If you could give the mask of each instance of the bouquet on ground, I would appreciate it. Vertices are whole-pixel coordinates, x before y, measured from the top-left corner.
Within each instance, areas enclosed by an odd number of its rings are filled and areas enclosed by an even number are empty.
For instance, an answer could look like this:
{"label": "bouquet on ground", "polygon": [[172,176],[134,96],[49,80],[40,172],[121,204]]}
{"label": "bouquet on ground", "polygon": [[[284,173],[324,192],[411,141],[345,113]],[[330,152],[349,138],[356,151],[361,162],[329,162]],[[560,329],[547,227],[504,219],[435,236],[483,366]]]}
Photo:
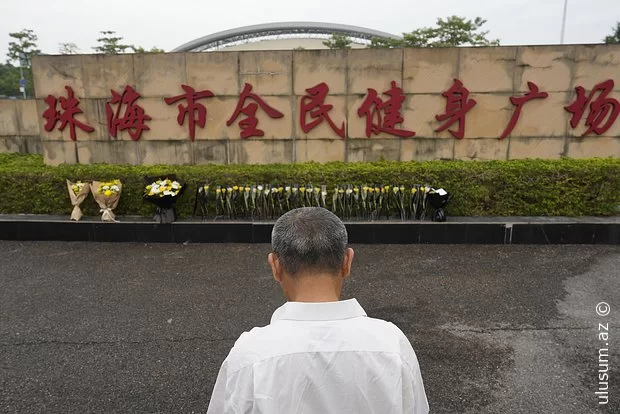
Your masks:
{"label": "bouquet on ground", "polygon": [[447,219],[445,214],[444,207],[448,204],[453,195],[442,188],[438,189],[431,188],[428,193],[427,197],[431,205],[435,210],[431,217],[432,221],[443,222]]}
{"label": "bouquet on ground", "polygon": [[120,199],[122,188],[122,184],[119,179],[103,182],[97,181],[93,181],[91,186],[92,188],[92,193],[95,200],[99,206],[102,214],[101,220],[105,222],[116,222],[115,215],[112,210],[116,208]]}
{"label": "bouquet on ground", "polygon": [[70,199],[73,206],[73,210],[71,214],[71,220],[78,221],[82,218],[83,215],[80,206],[87,197],[90,190],[90,184],[79,181],[73,182],[69,180],[66,180]]}
{"label": "bouquet on ground", "polygon": [[162,223],[171,223],[177,219],[177,215],[174,207],[177,200],[183,193],[186,187],[185,182],[178,180],[174,175],[162,177],[145,177],[146,184],[143,195],[144,199],[150,202],[156,206],[156,212],[154,219]]}

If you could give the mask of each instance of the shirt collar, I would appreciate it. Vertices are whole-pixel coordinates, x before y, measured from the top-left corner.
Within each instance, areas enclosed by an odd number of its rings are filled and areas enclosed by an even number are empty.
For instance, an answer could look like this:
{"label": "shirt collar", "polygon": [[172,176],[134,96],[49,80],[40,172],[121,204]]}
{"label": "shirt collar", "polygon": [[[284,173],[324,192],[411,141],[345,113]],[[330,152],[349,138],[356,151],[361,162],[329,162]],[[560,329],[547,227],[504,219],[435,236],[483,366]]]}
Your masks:
{"label": "shirt collar", "polygon": [[316,321],[322,321],[348,319],[367,316],[364,310],[355,298],[343,301],[314,303],[302,302],[288,302],[277,309],[273,314],[271,319],[271,323],[281,320]]}

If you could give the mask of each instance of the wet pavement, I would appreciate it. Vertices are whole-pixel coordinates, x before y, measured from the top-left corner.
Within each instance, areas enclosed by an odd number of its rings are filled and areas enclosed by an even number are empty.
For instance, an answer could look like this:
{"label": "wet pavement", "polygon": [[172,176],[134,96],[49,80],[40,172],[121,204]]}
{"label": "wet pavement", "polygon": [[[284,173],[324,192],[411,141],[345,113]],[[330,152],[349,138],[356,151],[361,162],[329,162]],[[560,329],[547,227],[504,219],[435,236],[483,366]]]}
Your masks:
{"label": "wet pavement", "polygon": [[[222,359],[241,332],[268,323],[272,312],[284,302],[264,260],[270,248],[267,244],[168,244],[0,241],[0,412],[204,412]],[[356,297],[370,316],[391,320],[408,335],[418,356],[432,413],[591,413],[620,411],[619,329],[620,325],[620,246],[391,245],[353,245],[356,250],[352,279],[345,285],[344,298]],[[609,404],[600,407],[595,392],[599,390],[599,351],[602,347],[609,349]],[[612,310],[606,317],[596,314],[596,304],[606,301]],[[603,323],[609,331],[608,345],[597,337]]]}

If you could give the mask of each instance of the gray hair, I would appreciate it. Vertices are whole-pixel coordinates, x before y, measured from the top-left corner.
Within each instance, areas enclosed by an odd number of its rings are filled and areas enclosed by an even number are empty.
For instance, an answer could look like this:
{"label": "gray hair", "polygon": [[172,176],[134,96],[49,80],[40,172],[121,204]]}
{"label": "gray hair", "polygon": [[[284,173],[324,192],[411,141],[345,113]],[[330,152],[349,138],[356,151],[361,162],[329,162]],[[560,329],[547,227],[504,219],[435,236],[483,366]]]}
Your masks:
{"label": "gray hair", "polygon": [[304,270],[311,270],[326,271],[330,273],[337,274],[342,265],[348,241],[347,231],[343,223],[338,217],[328,210],[320,207],[305,207],[292,210],[281,216],[274,225],[271,238],[273,252],[277,254],[280,263],[286,273],[293,276]]}

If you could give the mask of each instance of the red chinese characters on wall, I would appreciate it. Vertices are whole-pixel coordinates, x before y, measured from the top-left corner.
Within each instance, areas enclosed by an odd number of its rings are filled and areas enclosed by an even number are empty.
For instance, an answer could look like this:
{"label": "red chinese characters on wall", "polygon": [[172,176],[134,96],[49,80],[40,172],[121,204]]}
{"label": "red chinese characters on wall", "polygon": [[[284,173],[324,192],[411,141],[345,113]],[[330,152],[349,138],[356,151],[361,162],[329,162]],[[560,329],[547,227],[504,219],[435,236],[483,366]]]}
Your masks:
{"label": "red chinese characters on wall", "polygon": [[[58,130],[63,131],[68,124],[69,132],[71,140],[76,141],[76,127],[87,133],[93,132],[94,128],[76,119],[75,116],[84,112],[78,107],[79,99],[75,98],[73,89],[69,86],[65,86],[67,93],[67,97],[59,97],[58,99],[52,95],[48,95],[43,101],[49,106],[42,115],[46,122],[43,128],[48,132],[52,131],[59,122]],[[61,110],[56,109],[59,102]]]}
{"label": "red chinese characters on wall", "polygon": [[620,113],[620,102],[616,99],[608,97],[614,86],[614,82],[611,78],[595,85],[589,95],[586,97],[585,89],[581,86],[575,87],[576,95],[575,101],[564,108],[572,114],[570,124],[573,129],[577,127],[586,111],[589,110],[585,123],[587,130],[581,135],[584,136],[592,132],[598,135],[603,135],[614,123]]}
{"label": "red chinese characters on wall", "polygon": [[[575,129],[583,119],[586,129],[582,136],[592,133],[602,135],[612,127],[620,115],[620,101],[610,96],[614,88],[614,81],[609,79],[595,85],[588,94],[583,86],[575,87],[576,95],[574,101],[564,108],[571,114],[570,125]],[[390,81],[390,88],[380,95],[375,89],[369,88],[366,96],[357,111],[358,116],[365,119],[365,133],[368,138],[383,133],[405,138],[416,136],[415,132],[401,128],[404,118],[401,111],[406,96],[395,81]],[[127,131],[133,141],[139,140],[143,132],[150,130],[147,123],[152,119],[139,104],[140,93],[128,84],[121,93],[111,90],[111,99],[105,104],[108,131],[111,137],[117,137],[119,131]],[[56,128],[62,132],[68,125],[71,139],[76,140],[77,128],[89,134],[95,130],[92,126],[78,120],[76,116],[83,113],[72,87],[66,85],[66,97],[49,95],[43,100],[47,107],[42,115],[45,120],[44,129],[49,132]],[[300,100],[300,127],[303,132],[308,133],[324,121],[342,139],[346,139],[346,120],[333,120],[330,113],[334,106],[325,103],[330,87],[322,82],[305,90],[306,94]],[[454,138],[461,139],[465,136],[466,114],[476,106],[476,100],[469,97],[470,92],[459,79],[454,79],[453,85],[441,95],[446,99],[445,112],[434,117],[443,124],[434,131],[441,132],[447,129]],[[272,119],[282,118],[284,114],[268,104],[258,95],[252,91],[252,85],[246,83],[233,112],[226,124],[230,127],[240,116],[244,117],[238,122],[241,138],[262,137],[265,133],[258,125],[257,111],[261,109]],[[197,91],[189,85],[182,84],[183,94],[162,99],[168,105],[178,104],[177,122],[181,126],[188,122],[189,138],[195,141],[196,127],[205,128],[207,120],[207,105],[197,101],[216,96],[209,90]],[[498,138],[503,139],[510,135],[517,124],[525,104],[533,100],[546,99],[549,94],[540,90],[534,82],[527,82],[528,90],[524,94],[508,98],[515,108],[507,125]]]}
{"label": "red chinese characters on wall", "polygon": [[132,140],[136,141],[140,139],[142,132],[150,129],[145,123],[153,118],[147,115],[142,107],[135,102],[142,96],[132,87],[127,84],[121,94],[111,89],[112,99],[106,105],[107,126],[110,136],[116,138],[119,131],[127,130]]}
{"label": "red chinese characters on wall", "polygon": [[376,90],[369,88],[365,99],[357,112],[359,117],[366,117],[366,127],[365,132],[368,139],[372,135],[376,135],[382,132],[405,138],[415,136],[415,132],[397,128],[397,125],[401,124],[404,120],[401,110],[402,105],[405,100],[405,96],[401,88],[392,80],[390,88],[382,94],[389,96],[384,100],[379,97]]}
{"label": "red chinese characters on wall", "polygon": [[523,107],[528,101],[535,99],[544,99],[548,97],[548,93],[544,92],[540,92],[537,85],[532,82],[528,82],[529,93],[528,91],[522,96],[512,96],[510,99],[511,103],[516,106],[511,118],[506,128],[500,137],[500,139],[503,139],[509,135],[515,127],[518,120]]}
{"label": "red chinese characters on wall", "polygon": [[441,122],[446,121],[444,124],[435,130],[437,132],[442,132],[458,122],[458,126],[456,130],[449,129],[450,134],[457,139],[463,139],[465,131],[465,117],[468,111],[472,109],[477,103],[475,99],[469,99],[469,90],[465,88],[460,80],[454,79],[453,85],[446,91],[442,94],[446,99],[446,105],[444,114],[436,115],[436,120]]}
{"label": "red chinese characters on wall", "polygon": [[[238,124],[241,129],[240,137],[246,139],[255,136],[259,137],[264,136],[264,131],[257,128],[258,120],[256,113],[259,107],[271,118],[276,119],[284,116],[281,112],[270,106],[259,96],[252,92],[252,85],[246,83],[240,97],[237,105],[232,115],[227,121],[227,126],[231,126],[242,113],[246,118],[242,119]],[[254,101],[246,105],[246,100]]]}
{"label": "red chinese characters on wall", "polygon": [[[323,82],[305,90],[308,93],[301,98],[300,109],[300,125],[303,132],[307,133],[317,126],[325,120],[336,134],[343,139],[345,139],[345,125],[344,120],[338,128],[329,114],[334,105],[324,104],[329,91],[329,86]],[[308,117],[313,120],[308,123]]]}
{"label": "red chinese characters on wall", "polygon": [[203,104],[196,102],[196,100],[215,96],[212,92],[208,90],[197,92],[190,86],[186,85],[182,85],[182,89],[186,92],[184,94],[172,97],[164,98],[166,104],[171,105],[185,99],[187,103],[186,105],[180,104],[178,106],[178,112],[177,123],[182,126],[187,118],[189,121],[189,133],[192,143],[195,139],[195,135],[196,125],[202,128],[206,126],[207,110]]}

